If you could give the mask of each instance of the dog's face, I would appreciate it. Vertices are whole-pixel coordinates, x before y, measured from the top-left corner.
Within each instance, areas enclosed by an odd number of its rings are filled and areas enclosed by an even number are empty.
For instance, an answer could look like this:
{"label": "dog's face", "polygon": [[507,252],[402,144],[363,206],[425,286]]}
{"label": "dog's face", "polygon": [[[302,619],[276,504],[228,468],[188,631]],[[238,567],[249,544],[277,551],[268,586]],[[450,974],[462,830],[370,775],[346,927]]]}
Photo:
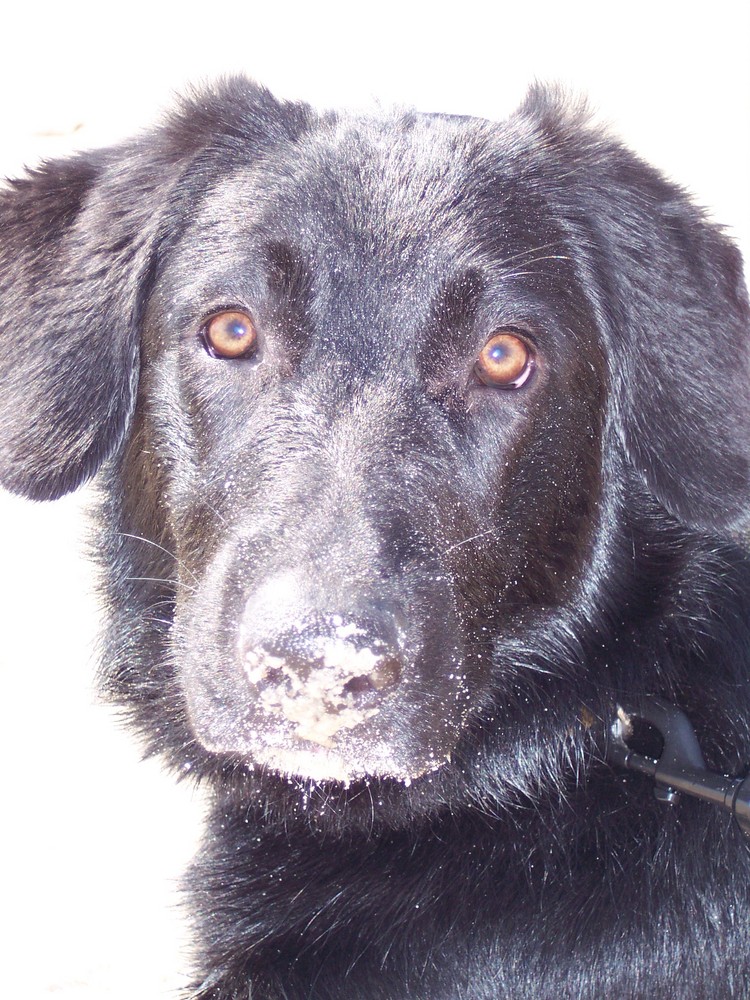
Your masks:
{"label": "dog's face", "polygon": [[[350,779],[370,774],[412,779],[443,764],[454,749],[467,717],[484,700],[495,633],[512,634],[517,603],[558,604],[584,555],[599,499],[605,365],[592,316],[558,229],[539,201],[522,189],[503,199],[508,168],[501,154],[477,168],[470,152],[451,160],[456,134],[466,137],[466,126],[426,121],[400,129],[332,125],[302,139],[282,165],[238,161],[212,188],[164,260],[147,310],[142,407],[153,452],[165,457],[163,485],[182,581],[176,613],[177,648],[194,730],[213,751],[238,751],[275,769],[322,778]],[[533,493],[527,487],[536,464],[546,471]],[[488,231],[484,221],[491,212],[498,227]]]}
{"label": "dog's face", "polygon": [[[120,529],[170,553],[163,575],[174,577],[174,618],[166,640],[193,738],[209,752],[314,780],[418,779],[452,763],[467,768],[479,729],[513,755],[516,733],[539,731],[543,710],[563,726],[589,678],[566,679],[559,707],[543,704],[547,670],[534,671],[545,633],[593,616],[624,503],[646,498],[689,524],[724,526],[739,514],[747,484],[748,352],[739,266],[732,250],[681,196],[623,150],[535,96],[509,125],[428,116],[354,122],[281,106],[246,85],[236,86],[133,148],[59,168],[6,195],[3,218],[23,252],[6,245],[2,266],[7,315],[39,332],[36,345],[5,341],[1,470],[7,485],[41,497],[69,490],[121,445],[109,488],[125,490]],[[717,377],[715,357],[737,359]],[[511,707],[527,699],[523,724]]]}

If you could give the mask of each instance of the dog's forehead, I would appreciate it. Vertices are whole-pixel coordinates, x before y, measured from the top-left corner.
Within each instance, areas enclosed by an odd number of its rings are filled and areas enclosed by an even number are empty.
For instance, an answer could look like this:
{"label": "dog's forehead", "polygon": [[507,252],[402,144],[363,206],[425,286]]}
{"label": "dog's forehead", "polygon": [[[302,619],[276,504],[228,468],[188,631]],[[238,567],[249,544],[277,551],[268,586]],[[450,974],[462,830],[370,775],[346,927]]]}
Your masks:
{"label": "dog's forehead", "polygon": [[193,227],[195,231],[212,234],[216,244],[233,250],[242,241],[284,240],[307,258],[339,268],[344,263],[400,273],[454,270],[473,264],[487,235],[487,213],[492,212],[491,229],[504,237],[502,252],[512,252],[539,241],[535,225],[541,212],[528,210],[532,192],[519,180],[513,143],[503,136],[501,127],[482,120],[411,114],[382,119],[346,117],[324,122],[295,142],[279,144],[254,163],[250,149],[245,163],[231,166],[210,190]]}
{"label": "dog's forehead", "polygon": [[555,300],[558,311],[577,309],[580,297],[554,291],[577,286],[577,278],[564,234],[540,187],[543,153],[519,128],[479,120],[413,114],[378,119],[356,118],[326,119],[300,137],[279,141],[259,155],[248,145],[214,151],[209,189],[187,205],[179,239],[173,242],[160,273],[161,296],[171,309],[190,315],[244,302],[258,319],[277,302],[278,261],[287,281],[292,267],[295,306],[307,310],[305,323],[325,337],[325,351],[337,349],[339,331],[346,345],[352,328],[380,343],[386,331],[395,350],[410,350],[459,289],[464,313],[475,312],[479,325],[488,330]]}

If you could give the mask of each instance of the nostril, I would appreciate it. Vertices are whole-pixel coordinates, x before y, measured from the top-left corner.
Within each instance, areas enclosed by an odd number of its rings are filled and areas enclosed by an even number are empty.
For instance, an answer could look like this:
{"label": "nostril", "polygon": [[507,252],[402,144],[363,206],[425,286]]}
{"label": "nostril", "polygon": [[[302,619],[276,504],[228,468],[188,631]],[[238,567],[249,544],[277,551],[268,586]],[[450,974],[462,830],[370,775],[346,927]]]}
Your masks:
{"label": "nostril", "polygon": [[369,676],[365,675],[360,675],[352,678],[345,683],[343,687],[343,693],[352,695],[367,694],[376,691],[375,684],[371,681]]}
{"label": "nostril", "polygon": [[401,660],[394,656],[383,656],[379,662],[369,674],[368,678],[375,690],[381,692],[385,692],[396,686],[400,682],[402,671],[402,665]]}
{"label": "nostril", "polygon": [[342,691],[345,696],[353,697],[355,703],[375,703],[380,696],[385,695],[398,684],[401,676],[401,664],[397,658],[383,656],[380,661],[369,672],[355,675],[343,684]]}

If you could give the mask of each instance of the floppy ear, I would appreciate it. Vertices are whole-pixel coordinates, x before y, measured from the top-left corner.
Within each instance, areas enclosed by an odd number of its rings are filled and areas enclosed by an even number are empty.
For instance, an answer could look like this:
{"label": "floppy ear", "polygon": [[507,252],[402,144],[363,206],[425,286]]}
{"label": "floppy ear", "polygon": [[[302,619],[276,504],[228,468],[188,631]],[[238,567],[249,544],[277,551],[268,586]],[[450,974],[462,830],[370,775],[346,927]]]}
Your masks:
{"label": "floppy ear", "polygon": [[609,314],[610,348],[621,435],[627,455],[662,505],[685,523],[701,528],[728,529],[740,524],[750,511],[750,320],[740,254],[716,225],[711,225],[684,194],[644,168],[638,168],[613,203],[615,213],[606,222],[603,212],[594,223],[601,240],[598,256],[617,304]]}
{"label": "floppy ear", "polygon": [[[151,270],[168,214],[179,214],[172,200],[180,184],[180,203],[198,198],[213,177],[211,157],[229,150],[234,162],[256,158],[274,142],[296,138],[309,122],[308,107],[276,101],[266,90],[239,76],[187,97],[163,126],[121,147],[47,164],[0,192],[0,484],[35,499],[53,499],[75,488],[92,475],[125,438],[134,406],[138,376],[140,314],[146,297]],[[195,164],[190,184],[186,167]]]}
{"label": "floppy ear", "polygon": [[708,529],[728,529],[740,524],[750,511],[750,319],[740,254],[718,226],[711,224],[685,193],[604,133],[591,127],[585,107],[565,111],[558,95],[536,91],[531,94],[522,112],[532,115],[545,140],[545,152],[557,159],[556,170],[569,179],[556,186],[563,214],[573,225],[590,265],[588,286],[599,289],[597,307],[610,358],[616,422],[625,453],[661,504],[684,523]]}
{"label": "floppy ear", "polygon": [[7,488],[36,499],[52,499],[72,490],[92,474],[123,438],[133,407],[137,382],[139,292],[146,275],[159,205],[163,196],[157,181],[148,182],[131,150],[124,148],[48,164],[11,185],[0,194],[0,483]]}

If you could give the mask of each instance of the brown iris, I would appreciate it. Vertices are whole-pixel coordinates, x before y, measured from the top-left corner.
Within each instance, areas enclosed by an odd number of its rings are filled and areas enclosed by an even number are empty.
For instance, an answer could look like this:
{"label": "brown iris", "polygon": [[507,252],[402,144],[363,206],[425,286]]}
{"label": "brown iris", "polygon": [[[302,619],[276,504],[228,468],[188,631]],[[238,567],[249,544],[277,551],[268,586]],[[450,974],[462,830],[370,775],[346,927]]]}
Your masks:
{"label": "brown iris", "polygon": [[252,320],[246,313],[235,310],[227,310],[214,315],[207,323],[204,329],[204,338],[207,349],[213,357],[229,359],[234,359],[247,356],[255,352],[257,341],[257,333]]}
{"label": "brown iris", "polygon": [[474,367],[475,374],[485,385],[505,388],[518,388],[524,384],[533,370],[534,358],[532,350],[526,341],[512,331],[505,330],[495,333],[486,343],[479,355]]}

